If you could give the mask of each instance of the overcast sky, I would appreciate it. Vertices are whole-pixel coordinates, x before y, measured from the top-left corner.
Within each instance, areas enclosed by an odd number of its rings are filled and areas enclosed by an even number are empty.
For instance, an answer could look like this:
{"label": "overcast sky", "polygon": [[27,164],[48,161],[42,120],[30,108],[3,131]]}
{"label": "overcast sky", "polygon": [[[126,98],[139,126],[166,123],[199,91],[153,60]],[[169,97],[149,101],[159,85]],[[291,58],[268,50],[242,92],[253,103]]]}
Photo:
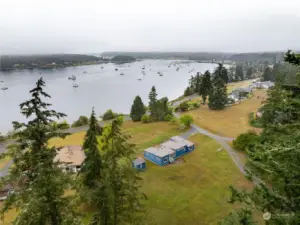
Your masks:
{"label": "overcast sky", "polygon": [[300,49],[300,0],[0,0],[0,54],[57,53],[94,53],[113,50],[128,51],[213,51],[236,52],[271,51],[291,49]]}

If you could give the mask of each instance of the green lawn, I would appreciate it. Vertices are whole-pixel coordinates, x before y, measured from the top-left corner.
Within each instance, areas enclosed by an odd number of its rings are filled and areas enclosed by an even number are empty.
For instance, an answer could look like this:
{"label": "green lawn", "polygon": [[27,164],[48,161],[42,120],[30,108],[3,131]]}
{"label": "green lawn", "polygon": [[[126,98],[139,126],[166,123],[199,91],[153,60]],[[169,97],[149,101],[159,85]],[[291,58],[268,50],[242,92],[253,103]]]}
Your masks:
{"label": "green lawn", "polygon": [[190,138],[196,145],[196,150],[188,155],[184,157],[185,163],[163,167],[157,166],[147,161],[147,170],[142,174],[143,178],[143,190],[147,195],[149,199],[146,203],[147,214],[145,219],[146,224],[153,225],[177,225],[187,224],[191,225],[210,224],[216,224],[219,219],[231,212],[232,206],[226,202],[230,194],[228,190],[229,185],[234,184],[239,187],[251,188],[252,184],[248,181],[243,176],[233,163],[226,151],[215,151],[221,146],[212,139],[198,134]]}

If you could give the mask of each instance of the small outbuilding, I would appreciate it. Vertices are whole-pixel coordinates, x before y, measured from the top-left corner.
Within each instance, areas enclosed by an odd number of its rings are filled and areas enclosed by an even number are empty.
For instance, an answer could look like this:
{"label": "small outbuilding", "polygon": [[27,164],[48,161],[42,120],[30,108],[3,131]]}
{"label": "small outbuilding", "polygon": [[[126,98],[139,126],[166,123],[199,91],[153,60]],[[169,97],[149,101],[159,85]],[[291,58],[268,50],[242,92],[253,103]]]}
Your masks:
{"label": "small outbuilding", "polygon": [[146,161],[142,158],[138,157],[140,158],[138,158],[134,160],[133,161],[133,167],[139,170],[145,170],[146,168]]}

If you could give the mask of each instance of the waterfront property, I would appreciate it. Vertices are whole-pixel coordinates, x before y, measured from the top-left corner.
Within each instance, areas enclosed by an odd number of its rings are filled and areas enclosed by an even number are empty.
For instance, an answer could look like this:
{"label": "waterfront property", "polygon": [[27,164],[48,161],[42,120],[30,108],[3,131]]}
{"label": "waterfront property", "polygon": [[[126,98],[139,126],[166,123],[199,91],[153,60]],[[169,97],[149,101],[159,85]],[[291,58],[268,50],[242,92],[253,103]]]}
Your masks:
{"label": "waterfront property", "polygon": [[140,158],[136,158],[138,159],[133,160],[133,167],[139,170],[143,170],[146,169],[146,161],[142,158],[138,157]]}
{"label": "waterfront property", "polygon": [[61,164],[59,165],[64,171],[71,172],[78,172],[80,169],[83,162],[85,158],[85,154],[81,146],[66,146],[62,148],[61,148],[58,152],[54,159],[54,161],[58,162]]}
{"label": "waterfront property", "polygon": [[188,153],[194,150],[195,147],[193,143],[178,136],[173,136],[175,137],[172,137],[167,141],[156,147],[151,147],[144,150],[144,158],[156,164],[161,166],[169,164],[174,163],[175,160]]}

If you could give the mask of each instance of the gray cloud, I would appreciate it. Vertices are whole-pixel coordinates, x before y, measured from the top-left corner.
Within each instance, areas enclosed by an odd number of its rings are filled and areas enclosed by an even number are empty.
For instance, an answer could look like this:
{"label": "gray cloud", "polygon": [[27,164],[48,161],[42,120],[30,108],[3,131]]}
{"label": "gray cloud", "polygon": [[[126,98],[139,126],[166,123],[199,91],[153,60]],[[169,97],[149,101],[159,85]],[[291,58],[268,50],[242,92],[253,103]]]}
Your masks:
{"label": "gray cloud", "polygon": [[208,1],[192,0],[179,1],[169,0],[113,0],[109,1],[99,0],[54,0],[50,1],[30,0],[0,0],[0,53],[26,54],[31,53],[79,53],[98,52],[110,50],[139,51],[228,51],[232,52],[273,50],[300,49],[300,19],[299,15],[300,5],[299,0],[226,0],[212,0]]}

